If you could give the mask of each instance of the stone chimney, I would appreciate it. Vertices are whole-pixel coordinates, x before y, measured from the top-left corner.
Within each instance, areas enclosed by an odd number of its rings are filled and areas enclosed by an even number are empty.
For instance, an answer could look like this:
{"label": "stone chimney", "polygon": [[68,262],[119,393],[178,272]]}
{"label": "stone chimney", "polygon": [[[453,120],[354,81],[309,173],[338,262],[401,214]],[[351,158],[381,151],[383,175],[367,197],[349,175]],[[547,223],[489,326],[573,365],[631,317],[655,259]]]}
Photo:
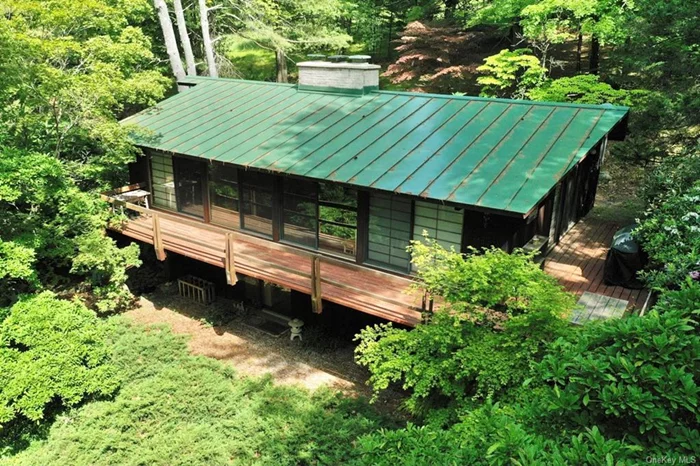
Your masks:
{"label": "stone chimney", "polygon": [[[334,62],[317,60],[297,63],[299,75],[298,86],[299,91],[316,92],[330,92],[355,95],[363,95],[378,89],[380,65],[362,62],[370,57],[362,56],[355,56],[347,57],[337,56],[328,58],[339,60]],[[340,61],[348,58],[353,62]]]}

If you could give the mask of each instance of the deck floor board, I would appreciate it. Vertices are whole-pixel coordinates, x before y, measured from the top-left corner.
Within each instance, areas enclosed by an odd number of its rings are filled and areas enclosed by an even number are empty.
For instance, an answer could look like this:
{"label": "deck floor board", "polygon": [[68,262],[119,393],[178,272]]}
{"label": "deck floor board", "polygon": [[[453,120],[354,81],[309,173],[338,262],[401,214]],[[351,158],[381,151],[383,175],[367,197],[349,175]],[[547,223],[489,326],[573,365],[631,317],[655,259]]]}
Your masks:
{"label": "deck floor board", "polygon": [[606,221],[588,216],[575,225],[571,229],[552,250],[547,256],[545,260],[544,270],[556,278],[569,291],[579,296],[587,292],[593,293],[629,302],[629,306],[641,309],[647,300],[648,290],[632,290],[617,286],[609,286],[604,283],[604,267],[606,255],[614,233],[624,225],[613,221]]}
{"label": "deck floor board", "polygon": [[[411,287],[412,281],[407,278],[358,266],[351,262],[343,263],[337,260],[321,258],[321,278],[340,285],[322,282],[321,291],[323,299],[383,318],[408,325],[414,325],[421,320],[421,314],[416,308],[420,307],[420,298]],[[274,283],[307,294],[311,293],[312,252],[274,243],[266,244],[266,240],[253,237],[236,231],[234,247],[234,264],[237,272]],[[165,250],[225,268],[226,235],[209,229],[179,222],[161,215],[159,221],[163,246]],[[119,231],[126,236],[152,245],[153,219],[147,215],[134,218],[125,223]]]}

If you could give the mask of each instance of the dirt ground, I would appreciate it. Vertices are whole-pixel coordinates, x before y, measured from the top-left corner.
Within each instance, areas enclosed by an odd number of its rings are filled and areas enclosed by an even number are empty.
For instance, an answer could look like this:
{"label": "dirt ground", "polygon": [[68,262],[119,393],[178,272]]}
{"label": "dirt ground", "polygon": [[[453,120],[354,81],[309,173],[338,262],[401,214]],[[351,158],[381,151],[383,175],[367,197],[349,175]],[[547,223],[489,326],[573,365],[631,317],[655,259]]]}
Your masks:
{"label": "dirt ground", "polygon": [[[256,377],[270,375],[276,383],[300,386],[310,390],[325,387],[339,390],[351,396],[371,397],[371,390],[366,384],[368,372],[353,362],[353,347],[351,343],[338,346],[330,350],[313,348],[310,343],[303,341],[290,341],[288,333],[275,337],[245,324],[256,320],[255,312],[234,310],[233,301],[221,298],[207,307],[178,296],[176,285],[167,282],[154,292],[141,297],[137,308],[126,313],[127,317],[135,322],[146,325],[165,324],[176,334],[187,335],[189,349],[194,354],[210,357],[232,365],[240,375]],[[378,409],[394,411],[403,397],[398,393],[387,392],[376,403]]]}

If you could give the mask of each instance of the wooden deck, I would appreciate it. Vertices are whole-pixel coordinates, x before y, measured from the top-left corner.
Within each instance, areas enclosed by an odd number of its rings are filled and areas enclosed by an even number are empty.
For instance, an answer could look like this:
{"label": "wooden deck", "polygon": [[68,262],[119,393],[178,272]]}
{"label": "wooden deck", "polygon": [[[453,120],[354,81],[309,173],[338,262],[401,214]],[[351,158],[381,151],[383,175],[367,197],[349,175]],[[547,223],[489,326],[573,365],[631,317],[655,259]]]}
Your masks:
{"label": "wooden deck", "polygon": [[630,306],[642,309],[648,297],[648,290],[634,290],[616,286],[606,286],[603,281],[605,258],[614,233],[625,225],[614,222],[608,222],[588,217],[583,219],[572,228],[546,257],[544,270],[558,279],[567,290],[580,296],[585,292],[594,293],[628,301]]}
{"label": "wooden deck", "polygon": [[138,216],[127,221],[115,230],[131,238],[153,245],[162,260],[169,251],[217,266],[239,273],[304,293],[323,300],[339,304],[389,320],[407,325],[414,325],[420,322],[422,295],[410,289],[413,281],[407,278],[357,265],[353,263],[249,235],[242,232],[225,229],[186,218],[155,210],[148,211],[132,204],[126,204],[129,210],[139,212]]}

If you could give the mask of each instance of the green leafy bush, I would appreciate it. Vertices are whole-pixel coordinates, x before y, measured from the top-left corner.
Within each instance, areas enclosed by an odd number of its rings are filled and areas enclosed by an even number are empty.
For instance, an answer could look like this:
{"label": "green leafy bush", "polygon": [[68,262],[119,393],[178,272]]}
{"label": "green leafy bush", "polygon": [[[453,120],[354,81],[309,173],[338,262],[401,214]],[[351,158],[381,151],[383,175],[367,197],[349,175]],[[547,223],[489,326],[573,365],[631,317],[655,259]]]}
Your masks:
{"label": "green leafy bush", "polygon": [[411,392],[406,407],[415,414],[427,414],[426,410],[445,405],[455,408],[473,398],[499,397],[509,388],[516,387],[530,375],[530,360],[537,357],[541,349],[538,341],[524,339],[519,341],[508,331],[498,332],[465,319],[439,311],[430,323],[419,325],[412,331],[394,328],[391,324],[377,325],[364,329],[358,336],[359,343],[356,349],[356,361],[370,370],[369,382],[375,393],[388,388],[394,383],[400,383],[403,388]]}
{"label": "green leafy bush", "polygon": [[443,248],[434,240],[426,237],[421,241],[413,241],[411,245],[412,261],[417,267],[417,274],[423,288],[430,294],[454,304],[462,303],[485,307],[515,315],[527,311],[543,311],[563,316],[573,308],[574,300],[553,277],[543,272],[537,264],[532,261],[532,255],[519,250],[509,253],[497,248],[485,249],[481,251],[474,250],[468,256]]}
{"label": "green leafy bush", "polygon": [[577,75],[579,76],[566,77],[547,81],[528,92],[528,97],[532,100],[539,101],[562,102],[568,102],[586,104],[601,104],[608,103],[618,105],[630,105],[629,91],[615,89],[605,82],[600,82],[600,76],[589,74]]}
{"label": "green leafy bush", "polygon": [[607,466],[612,465],[636,464],[640,448],[618,440],[605,438],[595,426],[576,433],[563,432],[553,438],[540,435],[518,420],[520,413],[516,410],[496,404],[486,403],[481,407],[470,412],[459,423],[447,430],[434,425],[418,426],[410,424],[403,430],[381,430],[361,437],[357,443],[362,456],[360,464],[383,465],[416,465],[429,464],[452,465],[503,465],[508,464],[527,465],[544,464],[561,466],[579,464]]}
{"label": "green leafy bush", "polygon": [[418,277],[427,291],[446,302],[446,306],[434,314],[429,323],[419,325],[411,331],[395,328],[391,324],[377,325],[365,329],[357,336],[356,361],[370,370],[369,382],[375,391],[385,390],[393,383],[399,383],[410,392],[408,408],[415,413],[447,403],[454,407],[472,398],[498,397],[518,385],[530,375],[531,362],[541,358],[548,343],[569,331],[567,321],[563,318],[574,305],[573,298],[531,261],[531,256],[520,252],[510,255],[498,249],[485,250],[483,254],[463,255],[443,248],[433,240],[427,238],[422,242],[412,242],[413,263],[418,267]]}
{"label": "green leafy bush", "polygon": [[481,95],[485,97],[501,97],[524,98],[530,89],[537,87],[545,78],[546,70],[540,63],[539,59],[533,55],[531,49],[517,49],[512,51],[504,49],[497,54],[486,58],[484,64],[476,69],[484,74],[476,80],[482,87]]}
{"label": "green leafy bush", "polygon": [[649,256],[650,269],[641,274],[650,286],[660,290],[676,287],[683,283],[690,272],[700,270],[700,181],[696,181],[694,185],[683,193],[670,197],[664,202],[656,206],[652,205],[645,213],[638,228],[633,233]]}
{"label": "green leafy bush", "polygon": [[649,172],[642,187],[642,195],[647,206],[654,210],[670,198],[675,197],[689,190],[700,178],[700,146],[696,147],[688,147],[685,153],[666,158],[657,166]]}
{"label": "green leafy bush", "polygon": [[[607,436],[627,439],[644,447],[646,451],[666,454],[671,451],[692,454],[700,442],[697,426],[700,419],[698,404],[700,400],[700,337],[697,326],[697,284],[688,289],[663,299],[661,307],[642,317],[610,320],[598,325],[589,325],[574,339],[558,341],[540,365],[544,378],[554,386],[548,403],[555,414],[580,426],[598,425]],[[686,303],[691,309],[672,308],[680,303]]]}
{"label": "green leafy bush", "polygon": [[22,299],[13,306],[9,315],[0,325],[0,372],[4,380],[0,388],[0,433],[3,426],[19,418],[38,421],[45,417],[48,405],[58,402],[64,406],[73,406],[92,395],[108,395],[114,392],[118,385],[115,369],[110,363],[110,353],[105,343],[105,329],[94,313],[80,304],[58,299],[51,293],[45,292]]}

